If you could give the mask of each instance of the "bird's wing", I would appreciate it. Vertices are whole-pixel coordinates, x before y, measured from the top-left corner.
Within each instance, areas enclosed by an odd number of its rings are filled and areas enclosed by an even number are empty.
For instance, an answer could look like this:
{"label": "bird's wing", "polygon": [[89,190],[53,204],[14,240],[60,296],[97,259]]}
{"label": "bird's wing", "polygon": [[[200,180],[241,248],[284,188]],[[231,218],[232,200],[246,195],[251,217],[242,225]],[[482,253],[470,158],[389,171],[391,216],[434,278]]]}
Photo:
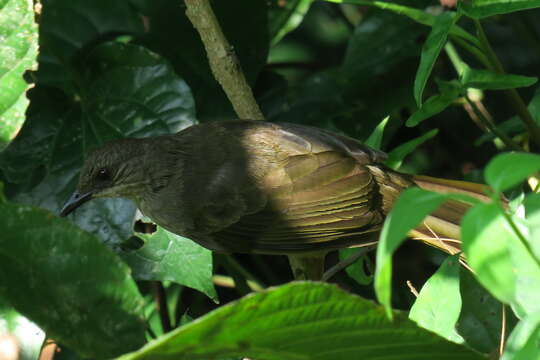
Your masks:
{"label": "bird's wing", "polygon": [[325,134],[318,133],[322,138],[311,135],[299,136],[297,132],[285,130],[279,142],[281,147],[291,149],[281,164],[266,174],[261,183],[267,198],[266,206],[262,210],[241,217],[239,221],[212,235],[222,245],[232,251],[276,253],[312,251],[337,247],[343,247],[345,243],[358,242],[358,237],[367,233],[379,230],[383,221],[382,200],[375,177],[366,165],[373,164],[371,156],[358,150],[356,154],[352,154],[333,138],[335,144],[324,141]]}

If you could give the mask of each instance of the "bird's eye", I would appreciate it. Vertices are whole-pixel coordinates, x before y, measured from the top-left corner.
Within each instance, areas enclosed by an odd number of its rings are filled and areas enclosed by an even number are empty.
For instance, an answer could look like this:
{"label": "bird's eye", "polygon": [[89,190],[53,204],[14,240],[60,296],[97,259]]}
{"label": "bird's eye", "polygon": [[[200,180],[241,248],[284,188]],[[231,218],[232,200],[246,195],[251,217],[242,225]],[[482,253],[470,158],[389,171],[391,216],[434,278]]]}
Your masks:
{"label": "bird's eye", "polygon": [[110,174],[108,170],[109,169],[104,168],[100,168],[97,172],[96,177],[97,178],[100,180],[104,181],[106,180],[110,180]]}

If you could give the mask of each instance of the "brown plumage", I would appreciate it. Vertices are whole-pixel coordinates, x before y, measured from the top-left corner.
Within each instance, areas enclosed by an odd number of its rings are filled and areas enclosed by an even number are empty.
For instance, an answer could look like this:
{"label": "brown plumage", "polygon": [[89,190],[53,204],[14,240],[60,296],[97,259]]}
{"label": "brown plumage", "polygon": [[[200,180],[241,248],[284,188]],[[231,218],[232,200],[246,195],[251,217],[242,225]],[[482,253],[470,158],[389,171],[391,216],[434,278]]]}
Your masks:
{"label": "brown plumage", "polygon": [[[381,229],[384,220],[401,191],[407,187],[417,185],[427,189],[446,192],[462,192],[482,198],[485,189],[483,185],[402,174],[383,166],[385,154],[361,144],[353,139],[307,126],[236,120],[196,125],[172,135],[141,139],[125,139],[110,143],[92,153],[85,162],[77,191],[61,212],[65,215],[88,199],[96,197],[125,197],[134,200],[142,212],[167,230],[187,237],[212,250],[230,252],[249,252],[279,254],[309,253],[351,246],[361,246],[373,241],[372,235]],[[469,204],[454,201],[444,204],[410,235],[451,253],[458,251],[459,221]]]}

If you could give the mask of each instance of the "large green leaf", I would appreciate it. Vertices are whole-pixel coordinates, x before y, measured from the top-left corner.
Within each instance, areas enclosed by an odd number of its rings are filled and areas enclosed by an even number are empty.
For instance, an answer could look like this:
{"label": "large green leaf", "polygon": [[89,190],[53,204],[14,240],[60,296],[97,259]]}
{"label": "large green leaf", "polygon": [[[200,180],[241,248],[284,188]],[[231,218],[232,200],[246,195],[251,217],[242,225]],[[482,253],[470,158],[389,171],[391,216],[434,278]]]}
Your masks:
{"label": "large green leaf", "polygon": [[334,360],[349,359],[409,359],[413,358],[440,359],[481,359],[482,357],[466,348],[449,342],[429,332],[419,328],[401,312],[396,312],[394,323],[387,320],[381,308],[371,302],[345,292],[332,285],[306,282],[302,283],[293,283],[249,296],[220,308],[203,317],[158,339],[136,352],[122,356],[118,360],[150,360],[223,358],[229,356],[241,356],[259,359],[330,359]]}
{"label": "large green leaf", "polygon": [[539,170],[540,170],[540,155],[525,153],[517,153],[506,153],[498,155],[490,161],[485,170],[485,177],[488,184],[496,191],[502,192],[507,190],[523,181],[526,177]]}
{"label": "large green leaf", "polygon": [[540,304],[538,300],[540,296],[540,268],[537,262],[527,250],[497,204],[491,203],[487,204],[478,204],[465,215],[461,224],[463,247],[468,263],[475,272],[478,279],[496,298],[511,305],[518,316],[523,316],[540,310]]}
{"label": "large green leaf", "polygon": [[422,48],[421,59],[415,79],[414,86],[414,96],[418,106],[422,106],[422,98],[423,92],[436,60],[445,44],[450,30],[458,18],[455,13],[449,12],[442,12],[437,18],[427,39]]}
{"label": "large green leaf", "polygon": [[19,130],[24,120],[24,114],[28,104],[26,93],[28,85],[23,78],[24,71],[36,68],[37,44],[38,34],[35,22],[32,2],[25,0],[1,0],[0,5],[0,123],[0,150],[4,148]]}
{"label": "large green leaf", "polygon": [[532,249],[538,259],[540,259],[540,242],[536,239],[540,239],[540,194],[536,194],[532,193],[527,195],[523,202],[525,209],[526,221],[526,225],[528,228],[528,234],[527,238]]}
{"label": "large green leaf", "polygon": [[[184,81],[177,76],[165,60],[141,47],[116,43],[106,43],[94,49],[79,68],[81,78],[86,79],[84,91],[75,99],[66,96],[58,89],[39,86],[30,92],[31,103],[25,125],[17,137],[0,156],[0,167],[9,181],[6,185],[7,193],[12,199],[58,211],[76,187],[79,170],[82,165],[84,155],[92,148],[112,139],[125,136],[138,137],[171,133],[194,123],[194,103],[189,89]],[[117,199],[90,202],[79,209],[74,216],[76,222],[85,229],[98,234],[106,242],[117,244],[130,236],[135,208],[132,203]]]}
{"label": "large green leaf", "polygon": [[271,44],[274,45],[280,41],[285,35],[296,28],[301,23],[313,0],[299,0],[285,1],[273,0],[269,2],[268,15],[269,37],[271,40]]}
{"label": "large green leaf", "polygon": [[58,87],[67,93],[78,94],[88,85],[83,78],[78,77],[80,70],[78,60],[82,58],[86,52],[92,49],[95,45],[108,40],[113,36],[142,33],[144,30],[142,18],[130,7],[127,1],[111,0],[95,0],[91,1],[77,0],[45,0],[40,18],[40,47],[38,81],[43,85]]}
{"label": "large green leaf", "polygon": [[417,298],[410,311],[409,318],[414,321],[420,326],[429,330],[451,341],[458,343],[463,343],[463,339],[456,331],[456,324],[460,314],[462,302],[460,292],[460,271],[459,254],[447,258],[437,271],[423,286]]}
{"label": "large green leaf", "polygon": [[151,234],[137,234],[147,242],[141,249],[123,254],[123,258],[131,267],[135,278],[141,280],[169,280],[198,290],[217,301],[217,297],[212,280],[212,255],[211,251],[186,238],[169,232],[159,226],[157,231]]}
{"label": "large green leaf", "polygon": [[467,0],[459,0],[459,10],[469,16],[478,19],[499,14],[503,14],[518,11],[540,7],[540,0],[473,0],[475,1]]}
{"label": "large green leaf", "polygon": [[141,346],[144,342],[144,323],[141,317],[143,301],[126,265],[95,237],[66,221],[45,210],[23,205],[0,204],[0,228],[3,235],[0,239],[0,295],[6,298],[15,309],[36,323],[47,332],[47,336],[67,345],[88,357],[104,358],[118,355]]}
{"label": "large green leaf", "polygon": [[376,258],[375,281],[375,289],[378,299],[385,308],[388,316],[392,316],[391,307],[391,288],[392,266],[392,256],[399,246],[405,239],[409,231],[415,227],[430,213],[437,209],[448,197],[447,195],[431,192],[418,188],[411,188],[404,191],[400,196],[385,220],[378,244]]}

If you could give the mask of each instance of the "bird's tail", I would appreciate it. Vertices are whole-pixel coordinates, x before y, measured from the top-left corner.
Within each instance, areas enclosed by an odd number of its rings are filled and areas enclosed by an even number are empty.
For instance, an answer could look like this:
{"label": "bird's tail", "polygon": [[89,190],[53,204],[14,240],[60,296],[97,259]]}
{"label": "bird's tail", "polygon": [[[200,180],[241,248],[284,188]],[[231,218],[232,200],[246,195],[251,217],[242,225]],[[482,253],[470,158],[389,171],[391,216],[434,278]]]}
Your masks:
{"label": "bird's tail", "polygon": [[[457,253],[461,251],[460,240],[460,225],[461,219],[465,213],[472,205],[468,202],[455,200],[449,200],[444,203],[434,212],[425,218],[423,222],[417,227],[409,232],[409,236],[414,239],[423,241],[428,244],[451,254]],[[415,176],[411,179],[417,186],[423,189],[443,193],[458,193],[465,194],[486,202],[490,199],[487,195],[489,187],[485,185],[462,181],[448,180],[425,176]]]}

